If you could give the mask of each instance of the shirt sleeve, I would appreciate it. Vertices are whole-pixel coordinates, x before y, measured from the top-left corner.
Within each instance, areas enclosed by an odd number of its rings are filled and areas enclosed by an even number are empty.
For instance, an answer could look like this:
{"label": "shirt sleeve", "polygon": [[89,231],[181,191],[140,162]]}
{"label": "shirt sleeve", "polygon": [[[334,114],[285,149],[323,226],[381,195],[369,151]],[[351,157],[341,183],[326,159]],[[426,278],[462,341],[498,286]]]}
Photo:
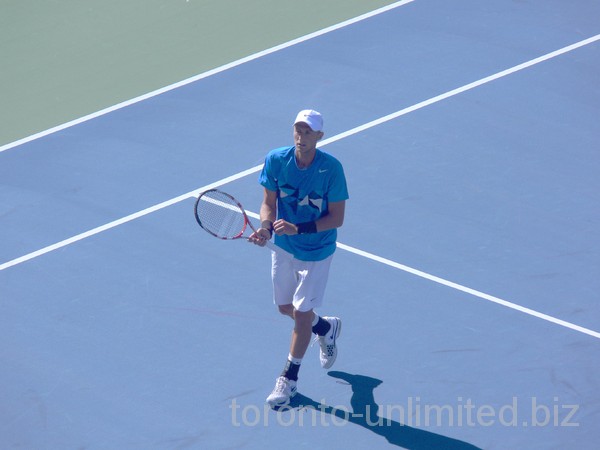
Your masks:
{"label": "shirt sleeve", "polygon": [[328,198],[330,202],[337,202],[347,200],[349,197],[348,191],[347,184],[344,171],[342,165],[337,160],[334,168],[336,169],[332,171],[332,175],[330,179],[329,187]]}
{"label": "shirt sleeve", "polygon": [[276,178],[273,172],[273,157],[269,154],[265,159],[264,165],[259,176],[259,183],[264,187],[269,190],[273,191],[277,191],[278,187]]}

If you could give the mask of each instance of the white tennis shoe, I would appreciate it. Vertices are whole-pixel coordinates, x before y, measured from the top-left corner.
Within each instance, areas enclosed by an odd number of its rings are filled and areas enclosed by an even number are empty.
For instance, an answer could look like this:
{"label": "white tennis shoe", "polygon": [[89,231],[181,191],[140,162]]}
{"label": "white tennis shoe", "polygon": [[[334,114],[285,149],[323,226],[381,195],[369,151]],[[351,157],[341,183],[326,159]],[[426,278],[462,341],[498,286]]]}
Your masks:
{"label": "white tennis shoe", "polygon": [[340,318],[334,317],[323,317],[331,326],[329,332],[324,336],[317,336],[316,340],[318,340],[320,347],[320,361],[322,368],[329,369],[334,363],[337,357],[337,348],[336,341],[341,332],[341,327],[342,323]]}
{"label": "white tennis shoe", "polygon": [[296,395],[297,392],[296,381],[290,380],[282,376],[277,378],[275,387],[270,395],[267,397],[266,402],[272,407],[278,407],[285,406],[289,404],[292,397]]}

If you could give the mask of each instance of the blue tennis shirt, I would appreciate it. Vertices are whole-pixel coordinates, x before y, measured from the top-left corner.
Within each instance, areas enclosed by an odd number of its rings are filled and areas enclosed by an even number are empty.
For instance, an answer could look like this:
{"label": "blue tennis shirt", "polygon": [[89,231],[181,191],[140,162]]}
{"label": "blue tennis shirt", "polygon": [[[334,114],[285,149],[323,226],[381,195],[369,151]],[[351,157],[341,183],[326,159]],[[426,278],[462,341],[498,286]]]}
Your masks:
{"label": "blue tennis shirt", "polygon": [[[277,209],[279,218],[295,224],[316,220],[328,214],[328,206],[330,202],[344,201],[349,198],[346,181],[342,165],[336,158],[318,149],[311,165],[303,170],[297,167],[295,156],[295,146],[275,149],[269,152],[259,178],[260,184],[270,191],[277,191]],[[295,258],[306,261],[320,261],[334,253],[336,248],[337,230],[333,229],[321,232],[308,234],[275,236],[275,244],[293,254]]]}

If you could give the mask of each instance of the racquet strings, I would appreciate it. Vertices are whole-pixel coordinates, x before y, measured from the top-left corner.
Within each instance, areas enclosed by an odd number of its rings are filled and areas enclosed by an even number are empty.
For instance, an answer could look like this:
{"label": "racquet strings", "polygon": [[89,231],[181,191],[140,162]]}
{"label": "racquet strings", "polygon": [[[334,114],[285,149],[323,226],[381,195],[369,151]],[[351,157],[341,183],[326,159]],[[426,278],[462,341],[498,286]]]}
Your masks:
{"label": "racquet strings", "polygon": [[244,214],[237,202],[229,196],[219,191],[209,191],[202,194],[197,204],[197,216],[202,227],[219,238],[228,239],[232,239],[241,236],[245,229],[246,222]]}

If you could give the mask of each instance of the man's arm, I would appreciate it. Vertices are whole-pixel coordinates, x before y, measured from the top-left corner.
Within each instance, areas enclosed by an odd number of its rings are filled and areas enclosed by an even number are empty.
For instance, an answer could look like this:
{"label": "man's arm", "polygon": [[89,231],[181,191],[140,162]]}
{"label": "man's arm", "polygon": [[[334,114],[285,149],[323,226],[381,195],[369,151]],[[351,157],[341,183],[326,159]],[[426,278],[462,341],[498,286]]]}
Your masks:
{"label": "man's arm", "polygon": [[[274,222],[274,232],[279,235],[285,234],[290,235],[319,232],[341,227],[343,225],[345,213],[345,200],[343,201],[329,203],[328,210],[328,214],[318,219],[317,221],[300,224],[293,224],[280,219]],[[261,219],[263,218],[261,208]]]}
{"label": "man's arm", "polygon": [[341,227],[343,225],[345,213],[345,199],[344,201],[334,202],[329,203],[328,208],[328,214],[322,217],[316,221],[316,227],[318,232]]}
{"label": "man's arm", "polygon": [[264,192],[263,201],[261,205],[260,212],[261,228],[267,229],[271,235],[273,231],[273,221],[274,223],[276,218],[277,212],[277,192],[264,188]]}
{"label": "man's arm", "polygon": [[275,221],[277,212],[277,192],[268,190],[267,188],[264,188],[264,194],[262,203],[260,209],[260,213],[261,227],[249,237],[249,241],[261,246],[265,245],[267,241],[271,239],[273,231],[273,222]]}

